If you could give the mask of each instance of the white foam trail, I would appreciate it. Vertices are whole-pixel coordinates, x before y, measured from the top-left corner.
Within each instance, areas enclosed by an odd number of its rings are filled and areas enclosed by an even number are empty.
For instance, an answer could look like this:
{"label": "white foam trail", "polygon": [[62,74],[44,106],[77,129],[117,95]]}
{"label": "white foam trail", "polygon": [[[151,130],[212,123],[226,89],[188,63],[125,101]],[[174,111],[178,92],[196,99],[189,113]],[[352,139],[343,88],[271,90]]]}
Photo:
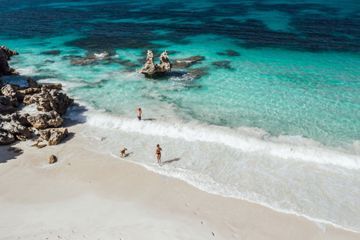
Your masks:
{"label": "white foam trail", "polygon": [[32,67],[29,67],[25,68],[17,68],[16,71],[17,71],[21,74],[19,75],[30,75],[30,76],[35,74],[37,72],[36,68]]}
{"label": "white foam trail", "polygon": [[319,144],[293,144],[289,142],[281,141],[272,141],[272,138],[266,139],[255,134],[245,133],[240,130],[192,123],[188,124],[178,123],[152,122],[140,121],[126,118],[116,117],[108,114],[90,113],[87,116],[87,123],[97,127],[112,129],[118,129],[123,131],[157,136],[161,136],[185,140],[186,141],[199,141],[222,144],[232,148],[238,149],[246,153],[253,153],[267,156],[271,156],[283,159],[299,161],[313,162],[321,164],[329,164],[350,169],[360,169],[360,156],[328,148]]}
{"label": "white foam trail", "polygon": [[94,57],[100,60],[102,60],[110,55],[109,54],[108,52],[102,52],[100,53],[94,53]]}

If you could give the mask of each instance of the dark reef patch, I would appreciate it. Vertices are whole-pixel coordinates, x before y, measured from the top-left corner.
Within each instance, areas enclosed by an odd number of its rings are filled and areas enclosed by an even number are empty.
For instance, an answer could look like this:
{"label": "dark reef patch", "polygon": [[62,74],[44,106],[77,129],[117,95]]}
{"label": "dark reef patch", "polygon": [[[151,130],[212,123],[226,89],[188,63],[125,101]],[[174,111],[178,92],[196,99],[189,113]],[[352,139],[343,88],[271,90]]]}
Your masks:
{"label": "dark reef patch", "polygon": [[45,51],[41,52],[41,54],[46,55],[51,55],[56,56],[61,54],[61,51],[59,50],[47,50],[49,51]]}
{"label": "dark reef patch", "polygon": [[241,54],[234,50],[233,50],[228,49],[228,50],[223,51],[225,52],[217,52],[217,55],[221,56],[225,56],[232,57],[241,56]]}
{"label": "dark reef patch", "polygon": [[[83,37],[65,43],[69,46],[75,46],[93,52],[105,51],[109,52],[119,48],[154,49],[167,48],[172,44],[190,44],[188,37],[206,34],[218,35],[232,38],[242,46],[249,48],[261,48],[266,47],[279,48],[303,51],[333,51],[360,52],[360,23],[359,10],[355,9],[346,15],[338,9],[325,4],[313,3],[274,3],[252,0],[241,3],[231,1],[223,4],[218,1],[212,1],[213,7],[206,7],[188,8],[185,2],[178,2],[172,1],[159,3],[155,2],[144,6],[141,1],[123,2],[125,1],[74,7],[70,8],[62,7],[46,7],[39,4],[44,2],[40,0],[29,5],[4,11],[0,14],[1,32],[2,37],[17,38],[52,37],[60,34],[76,33]],[[275,31],[271,29],[260,19],[250,18],[252,11],[269,12],[278,11],[288,15],[292,31]],[[164,40],[167,44],[155,43],[159,39]],[[159,14],[159,9],[167,9]],[[103,21],[93,21],[99,18]],[[16,21],[12,20],[16,17]]]}
{"label": "dark reef patch", "polygon": [[175,68],[187,68],[195,64],[202,62],[206,58],[203,56],[193,56],[191,57],[179,59],[175,59],[172,64],[172,67]]}
{"label": "dark reef patch", "polygon": [[233,69],[231,65],[231,61],[225,60],[221,61],[218,61],[212,62],[212,65],[218,68],[228,69],[230,69],[228,70]]}

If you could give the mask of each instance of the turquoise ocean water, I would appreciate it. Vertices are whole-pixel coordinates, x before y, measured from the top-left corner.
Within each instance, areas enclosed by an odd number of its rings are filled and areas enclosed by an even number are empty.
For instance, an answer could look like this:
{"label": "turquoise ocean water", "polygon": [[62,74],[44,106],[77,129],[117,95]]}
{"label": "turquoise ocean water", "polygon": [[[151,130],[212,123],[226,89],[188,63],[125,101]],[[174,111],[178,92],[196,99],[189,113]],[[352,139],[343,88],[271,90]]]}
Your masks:
{"label": "turquoise ocean water", "polygon": [[[18,0],[11,2],[0,0],[2,4],[6,3],[9,8],[0,10],[0,43],[21,52],[11,63],[21,73],[41,81],[62,82],[72,96],[92,109],[88,117],[89,124],[130,132],[142,131],[145,135],[184,140],[184,147],[190,142],[204,143],[191,151],[211,151],[213,145],[226,153],[221,156],[214,152],[215,159],[223,164],[215,164],[211,156],[195,154],[187,157],[186,163],[180,161],[162,170],[152,167],[155,171],[184,179],[205,190],[228,196],[244,198],[279,210],[298,214],[358,231],[360,227],[360,53],[360,9],[358,1],[231,1],[224,3],[220,1],[170,2],[162,0],[148,2],[132,1],[32,1]],[[175,69],[171,75],[159,80],[146,78],[137,72],[143,63],[146,49],[151,49],[158,53],[168,49],[171,60],[193,56],[203,56],[204,60],[186,69]],[[103,52],[111,53],[111,60],[98,59],[94,64],[80,66],[72,64],[73,59]],[[134,108],[142,106],[146,118],[155,118],[140,126],[133,122]],[[51,50],[59,50],[57,55],[45,54]],[[200,174],[202,181],[196,180],[196,174]]]}

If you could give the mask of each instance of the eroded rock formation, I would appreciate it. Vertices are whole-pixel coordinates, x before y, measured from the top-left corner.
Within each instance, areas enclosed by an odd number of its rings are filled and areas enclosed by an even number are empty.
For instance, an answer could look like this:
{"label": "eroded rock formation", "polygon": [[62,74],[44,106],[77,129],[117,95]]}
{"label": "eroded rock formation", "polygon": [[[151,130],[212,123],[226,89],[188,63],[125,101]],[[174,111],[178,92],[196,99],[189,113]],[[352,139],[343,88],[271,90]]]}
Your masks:
{"label": "eroded rock formation", "polygon": [[8,61],[10,61],[11,57],[19,54],[15,51],[13,51],[8,48],[4,46],[0,46],[0,76],[5,75],[9,75],[15,72],[15,70],[11,68],[10,67]]}
{"label": "eroded rock formation", "polygon": [[68,107],[73,103],[73,100],[67,96],[67,95],[60,91],[62,86],[58,84],[53,84],[49,85],[44,85],[40,88],[29,88],[20,92],[25,95],[23,99],[24,104],[28,105],[32,104],[36,104],[38,112],[39,111],[47,112],[52,111],[56,111],[58,114],[63,115]]}
{"label": "eroded rock formation", "polygon": [[171,71],[171,67],[172,67],[171,63],[169,59],[167,51],[164,51],[160,56],[160,62],[159,64],[155,64],[153,59],[154,55],[152,51],[148,49],[147,54],[147,56],[146,61],[143,67],[140,71],[140,73],[144,74],[145,76],[150,77],[161,75]]}
{"label": "eroded rock formation", "polygon": [[[73,103],[73,99],[69,98],[66,94],[62,92],[62,88],[61,84],[38,84],[31,79],[27,79],[27,86],[25,87],[0,82],[0,145],[10,144],[18,140],[23,141],[38,136],[37,142],[34,145],[40,148],[49,145],[55,145],[60,143],[68,134],[67,128],[60,128],[64,121],[62,117],[66,112],[69,106]],[[34,105],[38,112],[24,113],[21,109],[27,105]]]}

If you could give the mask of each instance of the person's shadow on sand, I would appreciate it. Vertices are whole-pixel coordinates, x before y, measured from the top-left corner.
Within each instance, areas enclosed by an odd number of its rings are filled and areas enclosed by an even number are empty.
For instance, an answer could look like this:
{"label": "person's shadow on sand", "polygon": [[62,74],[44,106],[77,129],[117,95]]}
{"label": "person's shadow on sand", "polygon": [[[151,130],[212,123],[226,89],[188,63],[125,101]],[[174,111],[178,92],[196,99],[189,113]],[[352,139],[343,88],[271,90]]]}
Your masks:
{"label": "person's shadow on sand", "polygon": [[175,158],[173,159],[172,159],[165,161],[162,162],[161,165],[170,164],[174,162],[176,162],[182,159],[180,158]]}
{"label": "person's shadow on sand", "polygon": [[157,119],[153,118],[146,118],[141,120],[145,121],[155,121]]}
{"label": "person's shadow on sand", "polygon": [[133,154],[134,154],[134,152],[131,152],[127,153],[124,155],[125,156],[121,158],[125,158]]}

